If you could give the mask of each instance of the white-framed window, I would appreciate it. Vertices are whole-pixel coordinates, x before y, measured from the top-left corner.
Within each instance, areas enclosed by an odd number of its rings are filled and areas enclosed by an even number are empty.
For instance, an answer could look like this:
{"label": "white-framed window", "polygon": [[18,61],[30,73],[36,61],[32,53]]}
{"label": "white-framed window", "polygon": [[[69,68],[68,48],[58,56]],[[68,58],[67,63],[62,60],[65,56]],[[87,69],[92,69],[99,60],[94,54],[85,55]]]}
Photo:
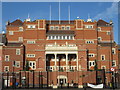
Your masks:
{"label": "white-framed window", "polygon": [[98,26],[97,31],[101,31],[101,27],[99,27]]}
{"label": "white-framed window", "polygon": [[23,27],[19,27],[19,31],[23,31]]}
{"label": "white-framed window", "polygon": [[95,61],[89,61],[89,66],[95,66]]}
{"label": "white-framed window", "polygon": [[32,69],[36,69],[36,62],[34,61],[29,61],[29,67]]}
{"label": "white-framed window", "polygon": [[13,66],[17,67],[20,67],[20,61],[15,61],[15,65]]}
{"label": "white-framed window", "polygon": [[73,38],[73,36],[68,36],[64,35],[66,36],[48,36],[47,39],[53,40],[57,39],[55,40],[66,40],[64,39],[68,40],[72,40]]}
{"label": "white-framed window", "polygon": [[14,35],[14,32],[13,31],[9,31],[9,35]]}
{"label": "white-framed window", "polygon": [[55,30],[59,30],[59,26],[55,26]]}
{"label": "white-framed window", "polygon": [[27,27],[31,29],[37,27],[34,25],[28,25],[29,26]]}
{"label": "white-framed window", "polygon": [[9,71],[9,66],[4,66],[4,71],[7,72]]}
{"label": "white-framed window", "polygon": [[47,70],[53,71],[53,67],[51,66],[47,66]]}
{"label": "white-framed window", "polygon": [[26,42],[28,43],[26,44],[35,44],[35,41],[30,40]]}
{"label": "white-framed window", "polygon": [[54,30],[54,26],[50,26],[50,30]]}
{"label": "white-framed window", "polygon": [[92,40],[87,40],[86,43],[89,44],[93,44],[95,42]]}
{"label": "white-framed window", "polygon": [[90,29],[93,28],[93,25],[85,25],[85,29],[86,28]]}
{"label": "white-framed window", "polygon": [[20,55],[20,49],[16,49],[16,55]]}
{"label": "white-framed window", "polygon": [[116,52],[115,48],[112,48],[112,54],[116,54],[116,53],[115,50]]}
{"label": "white-framed window", "polygon": [[116,65],[116,60],[113,60],[112,63],[112,67],[115,67]]}
{"label": "white-framed window", "polygon": [[65,30],[65,26],[61,26],[61,30]]}
{"label": "white-framed window", "polygon": [[112,33],[109,31],[107,31],[107,35],[110,35]]}
{"label": "white-framed window", "polygon": [[9,55],[5,55],[5,61],[9,61],[10,56]]}
{"label": "white-framed window", "polygon": [[18,41],[20,42],[23,42],[23,37],[18,37]]}
{"label": "white-framed window", "polygon": [[106,66],[101,66],[101,69],[105,69],[106,71]]}
{"label": "white-framed window", "polygon": [[101,55],[101,60],[105,60],[105,55]]}
{"label": "white-framed window", "polygon": [[103,39],[100,37],[98,37],[98,41],[101,41]]}
{"label": "white-framed window", "polygon": [[27,54],[27,57],[35,57],[35,54]]}
{"label": "white-framed window", "polygon": [[66,30],[70,30],[70,26],[66,26]]}
{"label": "white-framed window", "polygon": [[89,53],[89,57],[94,57],[95,55],[91,53]]}

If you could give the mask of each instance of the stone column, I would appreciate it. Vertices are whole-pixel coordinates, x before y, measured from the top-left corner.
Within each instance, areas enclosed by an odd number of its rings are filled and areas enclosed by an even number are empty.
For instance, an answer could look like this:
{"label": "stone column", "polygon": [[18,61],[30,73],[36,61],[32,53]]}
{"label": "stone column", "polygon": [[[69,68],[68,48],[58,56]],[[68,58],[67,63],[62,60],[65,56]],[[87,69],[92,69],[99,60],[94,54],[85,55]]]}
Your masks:
{"label": "stone column", "polygon": [[55,52],[54,56],[55,54],[55,72],[57,69],[57,54]]}
{"label": "stone column", "polygon": [[66,71],[68,71],[68,53],[64,54],[66,55]]}

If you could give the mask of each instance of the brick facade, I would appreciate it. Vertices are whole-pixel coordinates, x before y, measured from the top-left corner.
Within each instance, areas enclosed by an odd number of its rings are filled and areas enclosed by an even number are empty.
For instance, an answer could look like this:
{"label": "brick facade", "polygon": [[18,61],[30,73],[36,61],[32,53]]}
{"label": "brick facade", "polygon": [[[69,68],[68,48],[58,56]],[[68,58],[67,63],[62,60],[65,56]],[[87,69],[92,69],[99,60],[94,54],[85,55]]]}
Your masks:
{"label": "brick facade", "polygon": [[[103,69],[103,68],[108,72],[109,72],[111,67],[115,68],[117,71],[118,67],[118,47],[116,43],[114,42],[113,33],[113,27],[111,23],[112,22],[108,23],[102,20],[96,21],[85,21],[81,19],[74,20],[69,22],[70,21],[61,21],[61,24],[57,23],[60,21],[51,21],[51,25],[49,20],[41,20],[29,21],[25,20],[24,22],[18,19],[12,22],[8,22],[8,24],[6,27],[7,32],[6,33],[7,42],[10,43],[22,43],[22,45],[20,46],[13,46],[15,47],[9,46],[3,46],[3,66],[8,65],[10,65],[10,72],[13,72],[12,61],[20,61],[20,68],[15,68],[14,70],[15,72],[23,69],[28,62],[29,70],[42,71],[53,71],[52,75],[56,77],[58,77],[59,76],[53,73],[55,72],[61,70],[65,72],[66,74],[66,72],[75,71],[70,73],[71,77],[72,77],[72,73],[74,74],[78,71],[84,71],[86,72],[90,70],[94,70]],[[10,61],[6,63],[4,60],[5,55],[10,55]],[[17,48],[21,50],[21,55],[16,55],[15,51]],[[106,74],[107,80],[107,82],[111,82],[109,75]],[[55,78],[53,83],[57,84],[56,83],[56,78]],[[65,76],[63,72],[59,72]],[[93,77],[93,81],[97,80]],[[86,82],[90,82],[85,80],[83,81]],[[80,82],[81,86],[83,82]],[[93,76],[95,75],[94,73]]]}

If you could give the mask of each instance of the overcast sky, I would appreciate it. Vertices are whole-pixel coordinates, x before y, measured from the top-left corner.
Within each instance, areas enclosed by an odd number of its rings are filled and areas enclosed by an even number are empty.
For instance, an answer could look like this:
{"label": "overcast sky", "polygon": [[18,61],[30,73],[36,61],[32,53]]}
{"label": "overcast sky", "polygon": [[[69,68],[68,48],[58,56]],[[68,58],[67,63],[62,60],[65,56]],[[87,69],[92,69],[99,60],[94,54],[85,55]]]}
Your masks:
{"label": "overcast sky", "polygon": [[[61,19],[64,20],[68,20],[68,6],[70,6],[71,10],[71,20],[77,19],[78,16],[86,21],[88,17],[88,13],[91,19],[96,20],[102,19],[108,22],[111,20],[113,20],[114,24],[114,33],[115,41],[118,42],[118,6],[116,2],[62,2],[60,3],[61,7]],[[50,6],[51,4],[52,12],[52,20],[57,20],[59,19],[58,8],[58,2],[15,2],[3,2],[2,5],[2,25],[4,29],[5,27],[5,22],[9,20],[11,22],[19,18],[20,19],[23,21],[24,20],[28,17],[28,12],[30,16],[30,17],[32,20],[39,19],[45,19],[49,20],[49,16]]]}

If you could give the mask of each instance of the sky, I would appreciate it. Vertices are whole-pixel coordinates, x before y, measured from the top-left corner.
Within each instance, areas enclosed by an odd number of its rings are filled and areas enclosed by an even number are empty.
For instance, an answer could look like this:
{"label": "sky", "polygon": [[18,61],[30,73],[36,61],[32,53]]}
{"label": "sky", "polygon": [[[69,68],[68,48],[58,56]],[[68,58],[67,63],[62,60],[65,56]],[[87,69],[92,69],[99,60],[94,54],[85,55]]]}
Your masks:
{"label": "sky", "polygon": [[[68,6],[70,6],[70,10],[71,14],[70,13],[71,18],[70,19],[72,20],[77,19],[78,15],[80,18],[80,19],[84,19],[86,21],[88,17],[88,14],[93,21],[96,20],[102,19],[108,22],[110,22],[110,20],[112,20],[114,24],[114,37],[116,42],[118,43],[118,7],[117,2],[62,2],[60,3],[61,17],[60,15],[61,20],[68,20]],[[51,5],[52,20],[57,20],[59,19],[59,15],[58,11],[59,3],[57,2],[2,2],[2,25],[3,29],[5,29],[5,25],[8,20],[11,22],[12,22],[17,19],[21,19],[23,22],[26,18],[27,19],[29,13],[29,17],[30,15],[31,20],[40,19],[45,19],[49,20],[50,6]]]}

